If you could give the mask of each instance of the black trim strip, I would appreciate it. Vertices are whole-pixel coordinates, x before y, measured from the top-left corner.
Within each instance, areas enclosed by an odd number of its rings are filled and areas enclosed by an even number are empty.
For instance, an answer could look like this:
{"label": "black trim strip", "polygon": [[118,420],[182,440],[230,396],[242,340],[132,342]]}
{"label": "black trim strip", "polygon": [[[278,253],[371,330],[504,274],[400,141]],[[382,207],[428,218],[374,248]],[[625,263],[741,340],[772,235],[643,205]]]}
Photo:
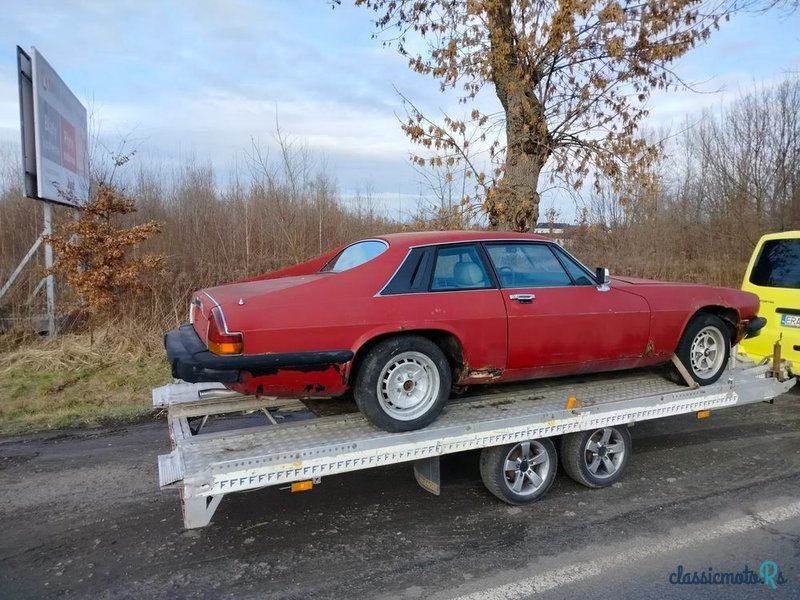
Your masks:
{"label": "black trim strip", "polygon": [[800,316],[800,309],[787,308],[783,307],[777,307],[774,312],[781,314],[796,315]]}
{"label": "black trim strip", "polygon": [[325,370],[336,364],[345,363],[353,359],[353,352],[349,350],[335,350],[265,354],[222,356],[210,352],[197,334],[192,325],[187,324],[172,330],[165,335],[165,345],[173,376],[189,382],[216,382],[229,383],[239,381],[241,371],[246,371],[255,376],[273,374],[282,369],[288,370],[311,371]]}

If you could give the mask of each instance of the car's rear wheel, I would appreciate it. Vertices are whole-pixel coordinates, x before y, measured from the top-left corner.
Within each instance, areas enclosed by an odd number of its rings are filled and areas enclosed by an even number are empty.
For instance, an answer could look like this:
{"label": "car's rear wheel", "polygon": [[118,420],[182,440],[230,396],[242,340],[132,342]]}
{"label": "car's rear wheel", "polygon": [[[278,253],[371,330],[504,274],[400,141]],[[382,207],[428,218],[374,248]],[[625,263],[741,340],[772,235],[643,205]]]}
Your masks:
{"label": "car's rear wheel", "polygon": [[[701,385],[708,385],[717,381],[725,370],[729,359],[731,347],[731,337],[730,328],[718,316],[708,313],[698,313],[689,322],[679,342],[676,352],[677,357],[686,368],[693,380]],[[676,381],[683,381],[682,377],[673,366],[672,375]]]}
{"label": "car's rear wheel", "polygon": [[424,427],[433,422],[442,410],[448,398],[452,378],[450,365],[441,349],[429,339],[415,335],[406,335],[383,340],[370,350],[358,370],[353,390],[357,405],[370,422],[384,430],[391,432],[409,431]]}

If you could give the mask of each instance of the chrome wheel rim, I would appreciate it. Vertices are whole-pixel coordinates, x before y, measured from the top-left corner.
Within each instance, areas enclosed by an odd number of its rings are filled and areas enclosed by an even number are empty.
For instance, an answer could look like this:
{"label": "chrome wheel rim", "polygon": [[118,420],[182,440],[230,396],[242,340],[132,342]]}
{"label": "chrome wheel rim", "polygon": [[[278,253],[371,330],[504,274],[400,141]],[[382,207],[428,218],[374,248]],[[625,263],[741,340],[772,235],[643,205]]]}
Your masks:
{"label": "chrome wheel rim", "polygon": [[701,379],[709,379],[718,372],[724,360],[725,354],[725,339],[721,331],[717,327],[709,326],[704,328],[697,334],[692,342],[690,350],[690,365],[694,375]]}
{"label": "chrome wheel rim", "polygon": [[549,456],[544,446],[538,441],[532,440],[516,444],[507,454],[504,460],[504,481],[509,490],[521,496],[531,496],[541,489],[548,477],[551,467]]}
{"label": "chrome wheel rim", "polygon": [[438,397],[441,383],[439,373],[435,364],[429,357],[422,353],[410,351],[399,354],[391,359],[383,368],[378,380],[377,395],[382,410],[394,419],[406,421],[415,419],[427,413],[433,405]]}
{"label": "chrome wheel rim", "polygon": [[607,479],[616,474],[624,460],[626,452],[625,443],[623,437],[615,428],[604,428],[595,431],[588,438],[584,451],[584,458],[589,474],[598,479]]}

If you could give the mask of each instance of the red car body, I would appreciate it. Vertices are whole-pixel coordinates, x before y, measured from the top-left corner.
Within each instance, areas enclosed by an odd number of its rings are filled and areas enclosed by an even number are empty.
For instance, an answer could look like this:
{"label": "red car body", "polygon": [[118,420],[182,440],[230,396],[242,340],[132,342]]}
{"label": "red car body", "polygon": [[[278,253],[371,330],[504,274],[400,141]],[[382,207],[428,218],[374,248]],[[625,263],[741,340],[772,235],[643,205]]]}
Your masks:
{"label": "red car body", "polygon": [[[528,234],[464,231],[407,233],[378,236],[369,248],[380,252],[369,260],[345,270],[325,271],[349,246],[339,248],[305,263],[265,275],[195,292],[190,309],[190,323],[167,334],[166,344],[174,375],[188,381],[219,381],[241,393],[288,397],[341,396],[350,386],[360,360],[380,340],[413,332],[429,338],[442,348],[453,368],[452,383],[459,386],[642,367],[670,361],[689,320],[701,311],[717,315],[729,325],[733,344],[745,335],[747,324],[754,323],[760,303],[755,295],[735,289],[614,277],[606,286],[548,238]],[[519,260],[522,253],[546,252],[555,255],[569,274],[569,283],[556,285],[536,284],[497,262]],[[480,290],[453,286],[458,274],[468,282],[477,281],[473,267],[437,280],[441,261],[460,252],[457,263],[470,256],[480,258],[484,272]],[[231,355],[218,355],[209,350],[209,337],[238,341]],[[406,282],[395,283],[412,258],[418,263]]]}

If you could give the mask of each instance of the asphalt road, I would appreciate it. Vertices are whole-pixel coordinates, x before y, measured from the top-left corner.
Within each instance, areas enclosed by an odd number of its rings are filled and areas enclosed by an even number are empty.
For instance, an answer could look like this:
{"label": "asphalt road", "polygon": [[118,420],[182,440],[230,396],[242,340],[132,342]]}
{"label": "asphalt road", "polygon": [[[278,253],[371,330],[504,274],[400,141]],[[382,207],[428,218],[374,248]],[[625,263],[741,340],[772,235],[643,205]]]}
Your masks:
{"label": "asphalt road", "polygon": [[[170,450],[165,423],[0,439],[0,598],[338,598],[472,598],[476,599],[557,598],[800,598],[800,394],[793,392],[770,403],[721,410],[704,422],[685,416],[639,424],[632,429],[634,452],[624,480],[609,489],[589,490],[560,475],[546,498],[525,508],[502,505],[481,486],[476,452],[443,458],[443,495],[434,498],[417,487],[409,466],[401,465],[330,477],[308,493],[293,494],[273,488],[224,497],[210,527],[184,532],[177,492],[158,490],[156,456]],[[683,573],[758,571],[769,560],[777,589],[765,584],[690,585],[669,583],[680,564]]]}

